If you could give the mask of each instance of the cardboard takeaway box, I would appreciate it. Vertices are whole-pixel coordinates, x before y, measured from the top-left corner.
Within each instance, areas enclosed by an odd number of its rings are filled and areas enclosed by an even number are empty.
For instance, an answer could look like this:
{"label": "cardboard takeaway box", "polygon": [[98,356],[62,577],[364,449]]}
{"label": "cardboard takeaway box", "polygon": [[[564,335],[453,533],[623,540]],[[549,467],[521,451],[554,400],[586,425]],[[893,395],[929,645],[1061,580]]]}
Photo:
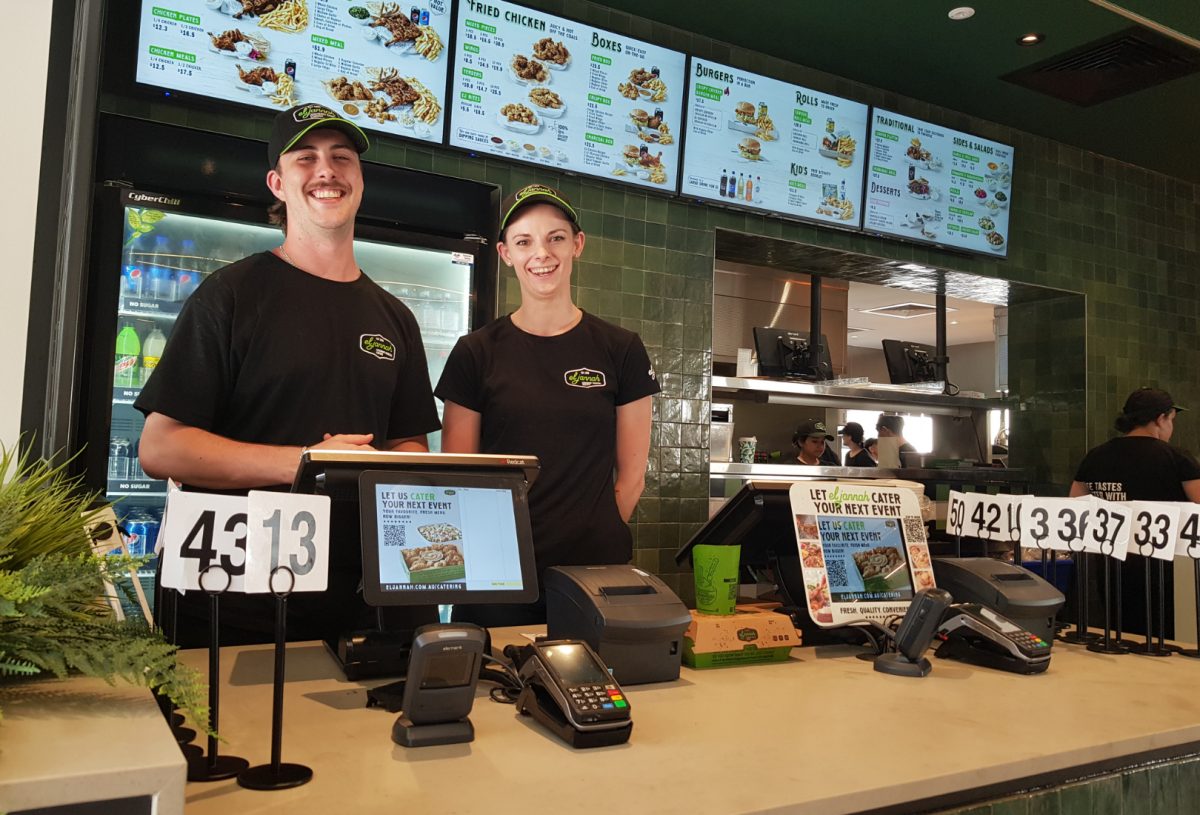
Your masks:
{"label": "cardboard takeaway box", "polygon": [[710,615],[691,610],[691,621],[684,635],[683,663],[693,668],[708,668],[771,662],[787,661],[791,648],[801,645],[800,632],[794,628],[790,617],[773,611],[781,605],[777,603],[737,604],[733,615]]}

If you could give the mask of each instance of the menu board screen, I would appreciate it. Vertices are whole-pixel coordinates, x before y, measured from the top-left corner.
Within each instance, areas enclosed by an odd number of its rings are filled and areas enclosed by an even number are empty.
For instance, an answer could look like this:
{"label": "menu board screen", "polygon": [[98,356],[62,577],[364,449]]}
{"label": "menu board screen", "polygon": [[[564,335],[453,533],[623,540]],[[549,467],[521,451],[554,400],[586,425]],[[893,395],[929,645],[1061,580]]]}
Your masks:
{"label": "menu board screen", "polygon": [[694,58],[690,69],[689,102],[681,193],[718,202],[748,206],[849,227],[859,227],[868,107],[861,104],[738,69]]}
{"label": "menu board screen", "polygon": [[443,113],[448,57],[444,52],[450,33],[449,0],[413,0],[413,4],[324,0],[165,0],[142,3],[136,77],[138,82],[207,97],[281,111],[301,102],[323,102],[363,127],[411,138],[439,142],[443,133]]}
{"label": "menu board screen", "polygon": [[870,132],[870,152],[864,229],[975,252],[990,252],[1006,256],[1008,247],[1013,151],[1012,147],[875,108]]}
{"label": "menu board screen", "polygon": [[679,159],[677,136],[681,121],[686,56],[681,53],[506,2],[466,0],[459,6],[450,111],[450,145],[616,181],[674,191]]}

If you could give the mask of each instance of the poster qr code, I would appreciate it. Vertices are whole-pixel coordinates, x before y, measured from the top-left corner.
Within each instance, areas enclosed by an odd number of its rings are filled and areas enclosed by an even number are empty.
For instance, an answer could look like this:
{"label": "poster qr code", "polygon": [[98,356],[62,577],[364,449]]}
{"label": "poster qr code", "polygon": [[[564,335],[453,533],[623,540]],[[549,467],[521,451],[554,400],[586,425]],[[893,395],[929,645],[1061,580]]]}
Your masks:
{"label": "poster qr code", "polygon": [[826,564],[829,585],[840,586],[845,586],[848,582],[848,577],[845,568],[844,562],[837,560],[828,560]]}
{"label": "poster qr code", "polygon": [[383,536],[383,545],[390,547],[403,547],[406,543],[406,527],[402,526],[385,526],[382,528]]}
{"label": "poster qr code", "polygon": [[902,517],[904,538],[907,543],[925,542],[924,521],[919,517],[910,517]]}

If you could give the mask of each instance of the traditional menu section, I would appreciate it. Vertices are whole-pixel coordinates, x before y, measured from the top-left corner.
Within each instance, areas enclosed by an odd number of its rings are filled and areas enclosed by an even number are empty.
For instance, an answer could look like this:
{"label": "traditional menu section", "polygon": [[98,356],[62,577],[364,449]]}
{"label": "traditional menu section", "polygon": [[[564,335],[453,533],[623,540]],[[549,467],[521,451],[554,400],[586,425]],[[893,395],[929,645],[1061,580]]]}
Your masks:
{"label": "traditional menu section", "polygon": [[850,227],[859,226],[868,106],[730,67],[693,58],[689,72],[689,103],[681,193],[721,203],[735,204]]}
{"label": "traditional menu section", "polygon": [[410,4],[348,0],[145,0],[142,6],[136,78],[140,83],[279,111],[302,102],[323,102],[363,127],[415,139],[440,142],[444,133],[443,110],[449,57],[444,53],[450,32],[449,0],[415,0]]}
{"label": "traditional menu section", "polygon": [[1012,147],[875,108],[873,114],[864,228],[877,232],[977,252],[1007,256],[1013,156]]}
{"label": "traditional menu section", "polygon": [[685,56],[681,53],[506,2],[463,1],[459,6],[450,111],[450,145],[564,170],[671,191],[676,188],[679,158],[676,136],[681,123]]}

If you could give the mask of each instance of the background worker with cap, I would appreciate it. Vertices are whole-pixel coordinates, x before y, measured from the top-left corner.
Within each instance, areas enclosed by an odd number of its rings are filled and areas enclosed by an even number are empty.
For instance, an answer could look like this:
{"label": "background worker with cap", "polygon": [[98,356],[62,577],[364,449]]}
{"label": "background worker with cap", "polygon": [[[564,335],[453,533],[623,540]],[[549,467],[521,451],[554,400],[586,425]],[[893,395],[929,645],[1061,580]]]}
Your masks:
{"label": "background worker with cap", "polygon": [[916,448],[906,441],[903,436],[904,422],[903,416],[880,413],[876,423],[878,438],[898,438],[898,453],[916,453]]}
{"label": "background worker with cap", "polygon": [[799,423],[792,439],[792,443],[797,450],[797,455],[793,463],[814,466],[831,466],[836,467],[840,465],[837,455],[825,443],[835,438],[828,432],[825,425],[821,420],[807,419]]}
{"label": "background worker with cap", "polygon": [[[278,201],[275,216],[285,233],[280,247],[242,259],[211,274],[185,303],[161,361],[134,405],[147,416],[140,449],[142,467],[154,478],[170,477],[192,488],[234,491],[291,484],[304,448],[427,450],[426,434],[439,428],[418,324],[409,309],[359,270],[353,253],[354,224],[364,188],[359,156],[369,145],[361,130],[323,105],[302,104],[276,116],[268,148],[267,186]],[[273,608],[269,599],[243,595],[226,598],[222,632],[225,644],[271,640]],[[336,593],[339,576],[356,584],[362,573],[358,540],[331,540],[330,593]],[[202,644],[207,611],[199,609],[201,643],[189,639],[188,603],[180,602],[180,645]],[[314,613],[314,626],[336,625],[337,614],[323,608]],[[289,636],[313,638],[323,632],[289,622]],[[307,600],[299,595],[289,606],[300,614]],[[234,609],[243,601],[260,600],[261,608]]]}
{"label": "background worker with cap", "polygon": [[847,422],[838,433],[848,448],[844,464],[848,467],[876,467],[876,462],[865,448],[864,439],[864,431],[860,423],[853,422]]}
{"label": "background worker with cap", "polygon": [[[539,578],[549,566],[628,563],[632,556],[632,534],[627,524],[642,493],[649,451],[653,394],[659,391],[653,366],[638,335],[580,310],[571,299],[572,264],[584,251],[585,239],[574,208],[557,190],[537,183],[520,189],[502,203],[498,251],[503,263],[514,270],[521,294],[519,309],[460,339],[451,353],[435,392],[445,403],[442,445],[445,452],[525,453],[538,455],[542,469],[528,496]],[[544,600],[530,606],[460,607],[454,617],[489,625],[522,624],[544,620]]]}

